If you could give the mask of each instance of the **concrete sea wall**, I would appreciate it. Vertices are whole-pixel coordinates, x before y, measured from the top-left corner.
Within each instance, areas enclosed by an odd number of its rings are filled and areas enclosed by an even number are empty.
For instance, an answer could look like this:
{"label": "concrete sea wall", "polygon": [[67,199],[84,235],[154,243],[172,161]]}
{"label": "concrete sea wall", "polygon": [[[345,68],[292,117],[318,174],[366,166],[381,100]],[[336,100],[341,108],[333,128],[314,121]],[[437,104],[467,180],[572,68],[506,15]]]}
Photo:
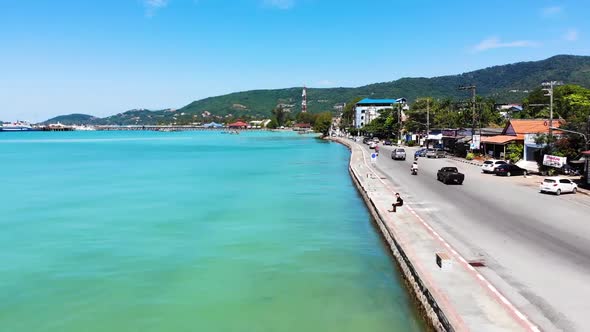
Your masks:
{"label": "concrete sea wall", "polygon": [[[444,313],[437,304],[428,289],[420,279],[413,266],[411,261],[405,253],[403,248],[386,225],[381,215],[373,202],[369,196],[367,190],[363,185],[357,173],[352,166],[352,155],[349,167],[349,172],[354,183],[359,193],[365,202],[372,216],[374,221],[381,232],[381,235],[388,245],[402,272],[406,285],[419,306],[419,310],[427,321],[429,327],[437,331],[454,331],[453,327],[449,323]],[[336,140],[336,142],[343,144],[353,153],[352,147],[348,141]]]}

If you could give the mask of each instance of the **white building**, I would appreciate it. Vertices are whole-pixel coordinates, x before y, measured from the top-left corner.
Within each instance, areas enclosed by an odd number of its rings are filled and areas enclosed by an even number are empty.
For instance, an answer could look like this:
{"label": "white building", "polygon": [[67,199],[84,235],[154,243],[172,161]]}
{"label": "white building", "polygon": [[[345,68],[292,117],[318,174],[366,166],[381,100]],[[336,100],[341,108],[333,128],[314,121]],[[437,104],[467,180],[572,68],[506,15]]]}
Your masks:
{"label": "white building", "polygon": [[355,109],[355,120],[354,124],[355,128],[361,128],[368,124],[373,120],[377,118],[383,110],[389,109],[393,109],[399,105],[404,109],[407,109],[406,100],[405,98],[391,99],[375,99],[365,98],[357,103]]}

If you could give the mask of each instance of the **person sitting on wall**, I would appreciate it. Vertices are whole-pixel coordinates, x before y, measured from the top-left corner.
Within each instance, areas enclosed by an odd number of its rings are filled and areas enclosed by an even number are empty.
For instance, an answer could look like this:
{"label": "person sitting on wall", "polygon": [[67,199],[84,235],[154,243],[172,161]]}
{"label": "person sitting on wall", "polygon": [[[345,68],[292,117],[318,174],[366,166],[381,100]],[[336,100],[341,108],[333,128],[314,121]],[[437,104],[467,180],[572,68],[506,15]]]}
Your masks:
{"label": "person sitting on wall", "polygon": [[396,209],[399,205],[399,207],[403,206],[403,199],[401,198],[399,193],[397,193],[395,194],[396,200],[392,205],[392,210],[388,210],[388,212],[396,212]]}

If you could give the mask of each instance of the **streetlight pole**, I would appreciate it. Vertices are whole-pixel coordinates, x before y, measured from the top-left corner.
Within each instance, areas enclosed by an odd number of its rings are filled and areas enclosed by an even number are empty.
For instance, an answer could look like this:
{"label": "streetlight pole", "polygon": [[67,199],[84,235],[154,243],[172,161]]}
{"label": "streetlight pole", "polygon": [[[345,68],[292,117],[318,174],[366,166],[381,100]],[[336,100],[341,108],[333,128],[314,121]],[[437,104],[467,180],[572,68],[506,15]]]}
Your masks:
{"label": "streetlight pole", "polygon": [[590,144],[590,142],[587,137],[584,133],[574,131],[561,128],[550,127],[549,129],[552,130],[557,130],[570,133],[579,135],[583,137],[585,142],[585,148],[588,149]]}

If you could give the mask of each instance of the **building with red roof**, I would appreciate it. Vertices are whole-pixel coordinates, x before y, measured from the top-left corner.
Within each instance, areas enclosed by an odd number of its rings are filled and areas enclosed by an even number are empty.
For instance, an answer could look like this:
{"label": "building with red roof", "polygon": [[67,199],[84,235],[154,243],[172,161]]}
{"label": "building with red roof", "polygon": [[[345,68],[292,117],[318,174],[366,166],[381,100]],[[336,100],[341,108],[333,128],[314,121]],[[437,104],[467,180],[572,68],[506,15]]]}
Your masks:
{"label": "building with red roof", "polygon": [[232,123],[228,125],[229,128],[234,129],[244,129],[248,127],[248,124],[240,120],[239,120],[236,122]]}
{"label": "building with red roof", "polygon": [[311,129],[311,127],[312,127],[310,123],[298,123],[293,125],[293,130],[296,131],[302,131]]}
{"label": "building with red roof", "polygon": [[[537,144],[536,139],[539,135],[549,134],[549,119],[511,119],[506,125],[501,135],[482,138],[485,153],[490,154],[496,158],[505,158],[507,145],[512,143],[524,145],[524,155],[523,159],[527,161],[535,161],[539,152],[546,144]],[[554,119],[553,124],[553,128],[559,128],[563,122]],[[563,133],[558,130],[553,130],[553,135],[559,135]]]}

